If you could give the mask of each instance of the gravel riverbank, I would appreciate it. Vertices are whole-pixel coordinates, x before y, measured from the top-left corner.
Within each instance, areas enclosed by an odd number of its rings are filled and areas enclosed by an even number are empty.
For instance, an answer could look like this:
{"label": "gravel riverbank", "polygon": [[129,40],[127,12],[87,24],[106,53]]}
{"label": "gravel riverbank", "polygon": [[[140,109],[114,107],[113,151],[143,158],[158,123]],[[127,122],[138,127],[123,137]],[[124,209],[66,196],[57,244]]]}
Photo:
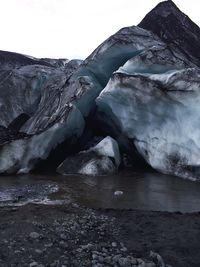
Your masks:
{"label": "gravel riverbank", "polygon": [[[44,266],[79,267],[90,266],[94,267],[109,266],[124,266],[153,267],[159,266],[188,267],[200,267],[200,256],[198,252],[200,244],[200,213],[186,214],[143,211],[125,210],[95,210],[79,207],[76,205],[61,206],[35,205],[27,205],[19,207],[7,207],[1,208],[0,213],[1,222],[0,227],[0,266],[4,267],[9,266],[19,266],[40,267]],[[162,255],[163,261],[156,253]],[[156,252],[150,256],[150,251]]]}

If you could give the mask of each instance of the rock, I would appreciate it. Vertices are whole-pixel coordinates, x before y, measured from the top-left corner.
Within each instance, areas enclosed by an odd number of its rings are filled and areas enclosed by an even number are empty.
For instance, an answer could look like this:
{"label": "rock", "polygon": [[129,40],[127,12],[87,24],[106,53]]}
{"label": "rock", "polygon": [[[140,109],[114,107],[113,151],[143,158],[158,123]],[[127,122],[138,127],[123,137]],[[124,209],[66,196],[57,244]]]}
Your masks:
{"label": "rock", "polygon": [[97,262],[103,263],[104,261],[104,257],[102,256],[98,256],[97,260],[99,261]]}
{"label": "rock", "polygon": [[114,256],[113,255],[112,260],[113,262],[118,263],[118,262],[121,257],[120,253],[118,256],[118,254]]}
{"label": "rock", "polygon": [[200,29],[190,18],[180,11],[173,1],[169,0],[160,3],[151,11],[144,18],[139,25],[141,27],[151,31],[157,35],[166,43],[170,45],[173,49],[177,49],[183,52],[186,57],[190,59],[194,63],[200,67],[199,53],[200,49]]}
{"label": "rock", "polygon": [[117,247],[117,243],[116,242],[112,242],[111,246],[112,244],[112,247],[116,248]]}
{"label": "rock", "polygon": [[131,263],[130,259],[121,257],[118,261],[119,266],[122,267],[131,267]]}
{"label": "rock", "polygon": [[15,250],[14,253],[16,254],[20,254],[22,252],[19,250]]}
{"label": "rock", "polygon": [[120,250],[123,252],[127,252],[127,248],[126,247],[122,247]]}
{"label": "rock", "polygon": [[97,175],[101,175],[110,174],[116,172],[119,166],[120,162],[120,155],[118,145],[116,141],[112,137],[108,137],[104,139],[94,147],[86,151],[83,151],[76,155],[68,158],[58,167],[57,171],[62,174],[69,174],[71,173],[76,174]]}
{"label": "rock", "polygon": [[38,267],[38,263],[34,261],[35,262],[31,262],[29,266],[30,267]]}
{"label": "rock", "polygon": [[108,251],[104,246],[102,249],[103,254],[104,253],[108,253]]}
{"label": "rock", "polygon": [[60,237],[61,239],[65,240],[69,239],[68,238],[66,234],[61,234]]}
{"label": "rock", "polygon": [[92,258],[93,260],[97,260],[98,258],[97,254],[92,254]]}
{"label": "rock", "polygon": [[38,239],[40,236],[40,234],[36,232],[31,232],[29,235],[30,238],[34,239]]}
{"label": "rock", "polygon": [[49,248],[53,246],[53,243],[50,243],[43,245],[47,248]]}
{"label": "rock", "polygon": [[35,252],[40,255],[44,252],[43,251],[39,249],[36,249]]}
{"label": "rock", "polygon": [[68,246],[68,245],[65,241],[61,240],[59,243],[59,246],[63,248],[67,248]]}
{"label": "rock", "polygon": [[123,195],[123,191],[115,191],[114,194],[115,196],[119,196]]}
{"label": "rock", "polygon": [[140,258],[136,258],[138,259],[136,260],[138,265],[139,265],[143,266],[145,263],[146,262],[142,259]]}
{"label": "rock", "polygon": [[165,265],[164,261],[160,255],[159,254],[152,251],[150,253],[150,257],[153,261],[158,267],[165,267]]}

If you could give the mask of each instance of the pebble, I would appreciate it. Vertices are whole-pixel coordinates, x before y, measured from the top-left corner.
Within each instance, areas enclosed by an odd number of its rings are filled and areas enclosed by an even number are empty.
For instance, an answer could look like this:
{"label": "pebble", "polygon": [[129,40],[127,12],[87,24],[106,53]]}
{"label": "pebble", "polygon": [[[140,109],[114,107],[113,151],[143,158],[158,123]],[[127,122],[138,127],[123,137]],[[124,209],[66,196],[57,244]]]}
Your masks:
{"label": "pebble", "polygon": [[22,252],[19,250],[15,250],[14,253],[16,254],[20,254]]}
{"label": "pebble", "polygon": [[115,196],[119,196],[123,195],[123,191],[115,191],[114,194]]}
{"label": "pebble", "polygon": [[38,249],[35,250],[36,253],[41,255],[43,252],[42,250]]}
{"label": "pebble", "polygon": [[131,267],[131,263],[130,259],[126,258],[123,258],[123,257],[119,259],[118,262],[119,266],[122,267]]}
{"label": "pebble", "polygon": [[103,264],[104,260],[103,256],[98,256],[98,260],[101,264],[102,262]]}
{"label": "pebble", "polygon": [[40,236],[40,234],[36,232],[31,232],[29,236],[30,238],[34,239],[38,239]]}
{"label": "pebble", "polygon": [[112,247],[117,247],[117,243],[116,242],[112,242],[111,246],[112,244]]}
{"label": "pebble", "polygon": [[92,254],[92,258],[93,260],[97,260],[98,258],[99,257],[95,254]]}
{"label": "pebble", "polygon": [[142,265],[143,263],[143,266],[145,262],[141,259],[139,257],[137,260],[137,264]]}
{"label": "pebble", "polygon": [[35,262],[31,262],[29,266],[30,267],[38,267],[38,263],[34,261]]}
{"label": "pebble", "polygon": [[122,247],[120,250],[123,252],[127,252],[127,248],[126,247]]}
{"label": "pebble", "polygon": [[49,248],[53,246],[53,243],[50,243],[43,245],[47,248]]}
{"label": "pebble", "polygon": [[[59,242],[59,246],[63,248],[67,248],[68,246],[68,244],[62,240],[62,241]],[[82,251],[83,250],[79,251],[82,252]]]}
{"label": "pebble", "polygon": [[[55,221],[56,231],[54,226],[52,233],[52,236],[45,233],[42,226],[37,231],[41,233],[31,232],[25,233],[26,237],[29,237],[24,239],[30,243],[30,238],[38,241],[31,245],[37,244],[38,248],[33,246],[33,254],[28,256],[26,261],[22,262],[21,266],[38,267],[45,267],[47,262],[49,261],[52,255],[51,263],[47,265],[50,267],[58,267],[77,266],[84,267],[88,266],[97,267],[104,267],[108,266],[117,267],[156,267],[157,265],[150,261],[144,261],[141,259],[136,259],[129,254],[129,250],[118,238],[119,236],[113,234],[118,232],[112,232],[114,225],[110,229],[105,229],[104,220],[110,223],[110,219],[102,215],[99,222],[93,214],[90,216],[86,216],[81,219],[77,216],[75,216],[70,220],[63,223],[62,221]],[[97,240],[93,241],[85,235],[84,240],[81,236],[82,232],[86,233],[90,231],[97,236]],[[5,238],[1,242],[12,244],[11,248],[15,254],[15,258],[20,256],[16,253],[22,253],[22,250],[14,250],[17,246],[13,243],[8,242]],[[152,252],[151,257],[158,259],[162,258],[157,254]],[[108,230],[114,235],[112,239],[108,239],[107,236]],[[68,262],[72,254],[73,258],[73,265]],[[40,258],[45,265],[36,262],[35,260],[39,261]],[[100,242],[99,240],[100,235],[105,237]],[[56,259],[53,257],[55,252]],[[71,251],[71,246],[73,247],[73,251]],[[81,223],[81,227],[77,222]],[[51,247],[54,249],[47,249]],[[63,249],[65,247],[69,249]],[[0,260],[0,266],[1,264],[1,258]],[[44,237],[43,239],[39,237]]]}
{"label": "pebble", "polygon": [[108,251],[104,246],[102,249],[102,252],[107,253],[108,253]]}
{"label": "pebble", "polygon": [[106,258],[105,256],[104,262],[108,264],[112,263],[111,262],[111,256],[107,256]]}
{"label": "pebble", "polygon": [[117,255],[113,256],[112,261],[113,259],[113,262],[117,263],[121,257],[121,255]]}
{"label": "pebble", "polygon": [[86,244],[88,245],[82,245],[82,250],[92,250],[93,249],[93,245],[90,243]]}

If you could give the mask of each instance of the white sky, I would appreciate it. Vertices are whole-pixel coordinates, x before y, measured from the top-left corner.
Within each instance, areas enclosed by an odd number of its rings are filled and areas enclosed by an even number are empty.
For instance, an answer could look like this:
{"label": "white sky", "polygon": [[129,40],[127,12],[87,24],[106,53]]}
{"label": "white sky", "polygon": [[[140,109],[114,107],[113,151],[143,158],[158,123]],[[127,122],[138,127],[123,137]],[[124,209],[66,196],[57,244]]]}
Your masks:
{"label": "white sky", "polygon": [[[66,58],[84,58],[90,54],[101,42],[121,28],[126,26],[137,25],[148,12],[160,1],[158,0],[0,0],[0,19],[1,35],[0,50],[13,51],[37,57]],[[185,13],[195,22],[200,26],[200,18],[199,14],[200,0],[174,0],[178,7]]]}

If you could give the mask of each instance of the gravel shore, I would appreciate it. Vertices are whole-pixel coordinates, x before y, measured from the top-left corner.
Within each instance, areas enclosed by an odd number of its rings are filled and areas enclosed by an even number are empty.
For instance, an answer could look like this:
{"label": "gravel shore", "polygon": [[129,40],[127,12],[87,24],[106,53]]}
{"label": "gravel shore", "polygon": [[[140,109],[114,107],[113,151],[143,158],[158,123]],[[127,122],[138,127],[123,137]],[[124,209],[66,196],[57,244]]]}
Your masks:
{"label": "gravel shore", "polygon": [[4,267],[9,266],[25,266],[32,267],[55,266],[84,267],[88,266],[95,267],[111,266],[164,267],[170,266],[177,267],[200,267],[200,261],[199,249],[200,245],[200,213],[186,214],[143,211],[127,210],[115,210],[107,209],[95,210],[77,206],[77,205],[60,206],[36,205],[26,205],[19,207],[7,207],[1,208],[0,213],[1,222],[0,227],[0,266]]}

